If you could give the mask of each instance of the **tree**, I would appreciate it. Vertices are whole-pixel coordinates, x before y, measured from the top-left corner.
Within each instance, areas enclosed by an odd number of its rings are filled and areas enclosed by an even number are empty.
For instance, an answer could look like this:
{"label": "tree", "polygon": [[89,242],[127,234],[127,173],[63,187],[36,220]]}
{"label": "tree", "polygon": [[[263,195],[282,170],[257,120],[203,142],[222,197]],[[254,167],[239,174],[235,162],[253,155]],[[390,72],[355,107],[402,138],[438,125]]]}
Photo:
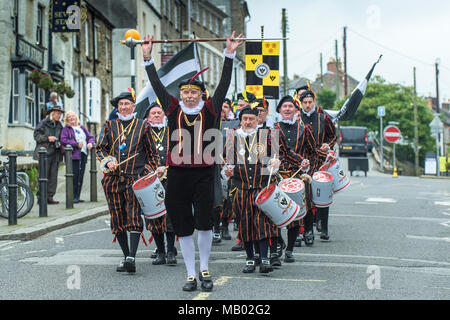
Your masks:
{"label": "tree", "polygon": [[[368,85],[364,96],[356,112],[350,120],[340,122],[341,126],[364,126],[368,128],[368,131],[379,131],[379,118],[377,114],[377,106],[385,106],[385,115],[383,121],[385,125],[390,121],[397,121],[403,137],[407,136],[410,141],[413,142],[414,132],[414,92],[413,87],[408,87],[397,84],[393,84],[387,83],[384,79],[379,76],[375,76]],[[435,151],[434,141],[430,134],[429,124],[433,118],[431,111],[423,97],[417,97],[418,130],[419,138],[419,163],[423,165],[426,151]],[[397,156],[410,162],[414,163],[414,152],[412,146],[401,146],[397,150],[401,152]],[[339,110],[347,98],[337,102],[334,109]]]}
{"label": "tree", "polygon": [[331,109],[334,107],[336,100],[336,93],[332,90],[327,88],[323,88],[322,90],[317,93],[317,99],[318,103],[322,108],[327,109]]}

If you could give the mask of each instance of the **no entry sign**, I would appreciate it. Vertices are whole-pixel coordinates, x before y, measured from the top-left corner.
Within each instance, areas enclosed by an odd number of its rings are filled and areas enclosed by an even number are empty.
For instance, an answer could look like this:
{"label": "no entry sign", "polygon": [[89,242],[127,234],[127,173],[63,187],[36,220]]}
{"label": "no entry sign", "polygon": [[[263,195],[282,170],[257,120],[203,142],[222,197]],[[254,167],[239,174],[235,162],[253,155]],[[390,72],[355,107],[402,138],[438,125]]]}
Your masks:
{"label": "no entry sign", "polygon": [[400,139],[401,135],[401,133],[398,127],[391,125],[389,126],[387,126],[384,130],[384,137],[386,141],[391,143],[395,143]]}

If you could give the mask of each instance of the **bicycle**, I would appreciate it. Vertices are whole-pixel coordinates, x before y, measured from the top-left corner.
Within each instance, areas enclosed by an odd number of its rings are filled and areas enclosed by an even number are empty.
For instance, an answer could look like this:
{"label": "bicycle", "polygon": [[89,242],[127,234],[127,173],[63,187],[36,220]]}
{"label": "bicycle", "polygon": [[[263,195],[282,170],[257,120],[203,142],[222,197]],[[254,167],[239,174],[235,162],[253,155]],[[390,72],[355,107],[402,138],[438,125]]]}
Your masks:
{"label": "bicycle", "polygon": [[[18,175],[16,177],[18,186],[17,191],[17,218],[21,218],[30,212],[34,204],[34,195],[30,187],[28,186],[27,181],[29,179],[25,179]],[[9,182],[9,172],[7,167],[9,163],[5,162],[2,167],[0,167],[0,204],[1,202],[0,211],[0,216],[4,218],[9,218],[9,190],[8,186]],[[0,160],[0,165],[3,163]],[[2,148],[0,145],[0,149]],[[24,173],[27,178],[26,174]]]}

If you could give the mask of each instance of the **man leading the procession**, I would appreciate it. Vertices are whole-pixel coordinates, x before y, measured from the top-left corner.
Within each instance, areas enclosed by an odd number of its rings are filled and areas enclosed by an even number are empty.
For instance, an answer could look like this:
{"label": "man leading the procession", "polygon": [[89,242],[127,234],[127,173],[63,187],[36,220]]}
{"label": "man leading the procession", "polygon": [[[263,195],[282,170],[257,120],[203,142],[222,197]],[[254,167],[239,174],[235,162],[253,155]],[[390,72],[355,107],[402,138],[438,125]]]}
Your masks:
{"label": "man leading the procession", "polygon": [[[133,273],[136,271],[135,259],[138,246],[144,225],[142,220],[140,205],[132,189],[132,185],[140,177],[155,171],[161,176],[163,172],[162,168],[158,168],[158,156],[150,132],[150,126],[145,120],[135,118],[135,96],[133,91],[125,92],[111,100],[111,104],[118,109],[118,120],[107,120],[102,129],[96,149],[97,158],[101,161],[101,168],[105,174],[102,183],[111,216],[111,226],[112,232],[115,236],[114,241],[117,239],[124,255],[123,259],[117,268],[118,273],[125,271]],[[128,242],[127,231],[130,232],[130,246]]]}
{"label": "man leading the procession", "polygon": [[[175,242],[175,234],[167,214],[155,219],[146,219],[147,229],[151,232],[156,244],[157,249],[155,258],[152,262],[152,264],[157,265],[165,264],[170,265],[177,265]],[[169,143],[170,134],[167,125],[167,120],[161,107],[158,101],[150,105],[144,115],[144,117],[150,124],[151,128],[150,132],[156,147],[156,150],[159,156],[159,165],[165,167]],[[166,180],[164,176],[160,180],[165,189],[166,187]],[[167,251],[166,253],[164,235],[166,235],[167,245]]]}
{"label": "man leading the procession", "polygon": [[[281,120],[275,124],[275,129],[279,129],[281,134],[290,148],[296,153],[300,155],[306,159],[310,159],[314,149],[314,140],[309,126],[305,126],[302,121],[298,119],[298,115],[297,111],[301,111],[299,106],[293,97],[288,95],[282,98],[278,104],[276,111],[281,114]],[[293,254],[293,249],[297,238],[299,234],[302,220],[291,222],[287,227],[288,243],[286,248],[284,261],[290,263],[295,261]],[[298,169],[298,167],[293,166],[289,163],[282,163],[279,173],[284,178],[290,178]],[[311,198],[310,183],[304,181],[305,185],[305,199],[307,210],[311,210]],[[300,179],[300,174],[295,177]],[[308,171],[309,167],[304,170]]]}
{"label": "man leading the procession", "polygon": [[[306,90],[299,97],[301,104],[301,119],[303,123],[311,126],[314,140],[314,148],[315,150],[309,173],[312,176],[314,172],[318,171],[325,161],[330,150],[332,149],[336,142],[336,132],[334,124],[329,116],[318,112],[314,92],[310,90]],[[307,246],[313,245],[314,239],[313,225],[314,219],[314,215],[310,210],[304,218],[305,228],[304,240]],[[324,240],[329,240],[328,231],[328,223],[329,207],[324,208],[317,208],[318,220],[321,220],[322,228],[320,238]]]}
{"label": "man leading the procession", "polygon": [[188,276],[187,282],[183,287],[183,291],[193,291],[197,289],[197,285],[195,265],[195,246],[193,236],[194,230],[198,229],[198,243],[200,258],[200,274],[201,288],[205,291],[211,291],[213,287],[212,277],[209,272],[208,265],[212,241],[212,217],[214,197],[214,154],[205,152],[206,148],[210,149],[211,142],[203,136],[207,130],[217,127],[217,121],[221,114],[222,106],[231,81],[232,67],[237,47],[243,43],[234,39],[234,31],[230,39],[227,35],[224,64],[220,81],[212,98],[202,101],[202,95],[205,90],[204,84],[195,77],[183,81],[179,84],[181,101],[169,94],[159,78],[151,56],[153,36],[144,38],[149,42],[142,45],[144,63],[149,80],[155,92],[168,119],[168,126],[171,136],[167,158],[168,171],[167,176],[167,186],[165,202],[167,211],[175,232],[179,237],[180,245]]}

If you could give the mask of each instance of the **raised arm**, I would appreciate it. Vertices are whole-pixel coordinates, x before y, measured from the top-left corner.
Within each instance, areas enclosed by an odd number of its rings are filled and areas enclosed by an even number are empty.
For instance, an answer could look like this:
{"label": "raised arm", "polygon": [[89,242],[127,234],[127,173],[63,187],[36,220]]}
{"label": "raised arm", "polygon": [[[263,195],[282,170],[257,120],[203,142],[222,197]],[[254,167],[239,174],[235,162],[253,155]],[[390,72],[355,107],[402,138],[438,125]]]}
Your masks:
{"label": "raised arm", "polygon": [[165,87],[160,80],[151,56],[152,48],[152,42],[154,38],[153,35],[151,37],[148,35],[144,37],[144,40],[149,41],[147,44],[144,43],[141,45],[142,49],[145,68],[150,82],[155,93],[158,98],[165,113],[168,113],[171,102],[171,96],[167,91]]}

